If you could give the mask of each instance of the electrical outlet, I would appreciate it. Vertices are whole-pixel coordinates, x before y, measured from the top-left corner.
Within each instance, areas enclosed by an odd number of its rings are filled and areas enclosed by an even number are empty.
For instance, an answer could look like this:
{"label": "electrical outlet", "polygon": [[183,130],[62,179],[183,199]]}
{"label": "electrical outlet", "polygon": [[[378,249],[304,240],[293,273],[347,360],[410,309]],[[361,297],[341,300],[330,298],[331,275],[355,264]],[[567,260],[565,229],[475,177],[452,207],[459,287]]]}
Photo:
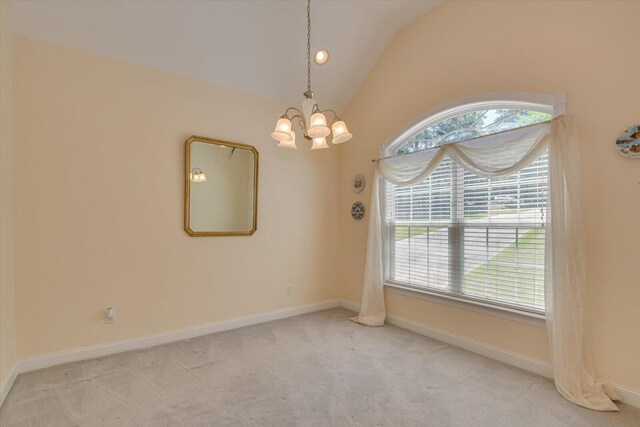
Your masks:
{"label": "electrical outlet", "polygon": [[286,289],[286,294],[287,296],[291,296],[293,293],[293,287],[291,286],[287,286]]}
{"label": "electrical outlet", "polygon": [[110,307],[110,308],[107,309],[105,315],[105,324],[111,324],[115,322],[115,313],[114,309]]}

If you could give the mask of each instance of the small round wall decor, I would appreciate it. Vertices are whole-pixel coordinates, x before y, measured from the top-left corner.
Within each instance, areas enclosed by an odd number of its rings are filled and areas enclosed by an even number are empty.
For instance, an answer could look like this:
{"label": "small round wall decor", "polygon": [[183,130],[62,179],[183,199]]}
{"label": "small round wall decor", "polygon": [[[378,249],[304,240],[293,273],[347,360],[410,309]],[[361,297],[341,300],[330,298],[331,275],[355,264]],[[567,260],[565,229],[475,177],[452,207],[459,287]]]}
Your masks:
{"label": "small round wall decor", "polygon": [[629,158],[640,158],[640,125],[634,125],[629,127],[626,131],[621,134],[616,141],[616,145],[622,155]]}
{"label": "small round wall decor", "polygon": [[358,174],[353,177],[352,184],[352,189],[354,193],[359,193],[364,189],[365,183],[365,179],[363,175],[362,174]]}
{"label": "small round wall decor", "polygon": [[364,216],[365,211],[363,203],[359,201],[356,201],[352,206],[351,211],[351,215],[354,220],[359,220],[363,218]]}

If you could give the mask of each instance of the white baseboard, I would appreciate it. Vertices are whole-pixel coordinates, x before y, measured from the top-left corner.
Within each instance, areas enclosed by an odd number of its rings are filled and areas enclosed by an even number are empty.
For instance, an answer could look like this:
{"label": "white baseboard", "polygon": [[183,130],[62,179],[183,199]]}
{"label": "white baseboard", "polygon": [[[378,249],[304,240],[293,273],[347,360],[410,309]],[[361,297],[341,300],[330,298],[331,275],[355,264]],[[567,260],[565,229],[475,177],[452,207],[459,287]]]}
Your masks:
{"label": "white baseboard", "polygon": [[101,357],[133,350],[141,349],[220,332],[258,324],[337,307],[341,304],[338,299],[323,302],[299,306],[231,319],[193,327],[171,332],[99,345],[80,348],[21,360],[17,362],[14,371],[16,375],[27,372],[67,363]]}
{"label": "white baseboard", "polygon": [[[552,379],[552,369],[550,365],[544,362],[519,354],[511,352],[437,329],[429,327],[423,324],[395,315],[387,315],[385,322],[446,343],[484,356]],[[349,301],[342,300],[339,304],[343,307],[357,312],[360,308],[359,305]]]}
{"label": "white baseboard", "polygon": [[631,388],[614,383],[609,383],[614,386],[621,397],[621,400],[624,404],[638,408],[640,408],[640,390],[633,389]]}
{"label": "white baseboard", "polygon": [[354,303],[346,300],[340,300],[340,306],[347,309],[352,311],[359,312],[360,310],[360,305]]}
{"label": "white baseboard", "polygon": [[[437,329],[429,327],[423,324],[394,315],[387,315],[386,322],[391,324],[446,343],[472,352],[519,368],[551,379],[553,378],[552,366],[545,362],[517,353],[512,352],[456,335]],[[622,397],[621,401],[630,406],[640,408],[640,391],[613,383],[609,383],[614,386]],[[360,305],[341,299],[340,306],[356,312],[360,310]]]}
{"label": "white baseboard", "polygon": [[12,368],[11,373],[5,382],[0,387],[0,406],[1,406],[8,394],[16,379],[18,374],[16,370],[15,364]]}
{"label": "white baseboard", "polygon": [[548,378],[553,378],[553,373],[551,365],[539,360],[520,354],[508,351],[489,345],[472,340],[440,330],[394,315],[389,315],[386,319],[388,323],[429,337],[446,343],[451,345],[519,368]]}

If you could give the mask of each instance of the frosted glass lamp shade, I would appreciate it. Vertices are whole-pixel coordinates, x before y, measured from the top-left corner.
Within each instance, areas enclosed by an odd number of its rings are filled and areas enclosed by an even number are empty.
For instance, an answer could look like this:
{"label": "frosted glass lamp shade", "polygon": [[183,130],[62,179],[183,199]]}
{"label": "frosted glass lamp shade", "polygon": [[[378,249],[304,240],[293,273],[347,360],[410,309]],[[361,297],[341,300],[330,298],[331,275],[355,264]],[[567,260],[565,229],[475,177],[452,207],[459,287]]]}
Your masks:
{"label": "frosted glass lamp shade", "polygon": [[338,144],[343,143],[351,139],[353,135],[349,133],[347,127],[343,121],[337,121],[332,125],[333,139],[333,144]]}
{"label": "frosted glass lamp shade", "polygon": [[274,132],[272,132],[271,137],[276,140],[282,142],[289,142],[293,139],[291,134],[292,130],[292,125],[290,120],[286,118],[280,118],[277,122]]}
{"label": "frosted glass lamp shade", "polygon": [[323,114],[318,112],[312,115],[310,121],[309,129],[307,130],[307,134],[314,139],[319,138],[323,138],[329,135],[331,131],[327,124],[326,118]]}
{"label": "frosted glass lamp shade", "polygon": [[325,137],[321,137],[323,138],[314,138],[312,141],[312,145],[311,149],[313,150],[320,149],[329,148]]}
{"label": "frosted glass lamp shade", "polygon": [[280,142],[277,146],[277,147],[282,148],[293,149],[297,149],[297,147],[295,143],[295,131],[292,130],[290,131],[291,141],[280,141]]}

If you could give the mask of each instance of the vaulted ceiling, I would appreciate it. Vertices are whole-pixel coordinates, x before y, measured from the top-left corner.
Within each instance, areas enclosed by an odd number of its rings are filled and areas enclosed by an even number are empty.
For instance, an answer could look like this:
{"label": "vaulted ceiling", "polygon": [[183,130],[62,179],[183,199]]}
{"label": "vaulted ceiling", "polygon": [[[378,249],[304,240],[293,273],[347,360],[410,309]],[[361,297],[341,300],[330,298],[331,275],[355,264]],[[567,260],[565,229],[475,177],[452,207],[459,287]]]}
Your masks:
{"label": "vaulted ceiling", "polygon": [[[35,1],[12,2],[12,21],[14,32],[18,35],[95,53],[189,77],[290,104],[298,105],[306,88],[306,2],[273,0],[179,1]],[[330,60],[322,66],[312,65],[312,81],[317,100],[325,107],[342,111],[375,64],[394,35],[407,24],[437,5],[440,1],[368,0],[350,1],[312,0],[312,51],[323,48],[330,52]]]}

